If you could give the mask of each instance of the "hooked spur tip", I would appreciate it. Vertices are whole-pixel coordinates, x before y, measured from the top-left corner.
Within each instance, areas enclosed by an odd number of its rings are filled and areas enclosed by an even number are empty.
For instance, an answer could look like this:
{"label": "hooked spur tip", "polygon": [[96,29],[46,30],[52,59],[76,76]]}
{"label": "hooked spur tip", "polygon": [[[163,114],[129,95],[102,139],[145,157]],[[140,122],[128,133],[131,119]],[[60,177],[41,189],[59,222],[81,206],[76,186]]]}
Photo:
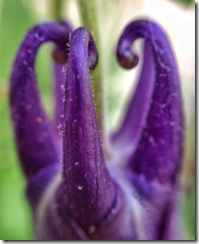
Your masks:
{"label": "hooked spur tip", "polygon": [[94,54],[96,53],[91,53],[90,51],[89,56],[89,66],[90,72],[94,71],[94,70],[96,67],[98,63],[98,55]]}
{"label": "hooked spur tip", "polygon": [[59,64],[65,64],[68,60],[68,55],[64,52],[56,45],[55,45],[52,52],[52,57],[55,62]]}
{"label": "hooked spur tip", "polygon": [[89,69],[91,73],[96,67],[98,63],[98,59],[99,59],[98,53],[95,43],[91,34],[89,32],[89,40],[90,38],[88,45],[88,53]]}
{"label": "hooked spur tip", "polygon": [[138,64],[139,60],[139,57],[134,51],[127,49],[125,50],[121,53],[118,51],[117,52],[117,59],[119,63],[121,66],[122,67],[126,69],[130,69],[134,67]]}

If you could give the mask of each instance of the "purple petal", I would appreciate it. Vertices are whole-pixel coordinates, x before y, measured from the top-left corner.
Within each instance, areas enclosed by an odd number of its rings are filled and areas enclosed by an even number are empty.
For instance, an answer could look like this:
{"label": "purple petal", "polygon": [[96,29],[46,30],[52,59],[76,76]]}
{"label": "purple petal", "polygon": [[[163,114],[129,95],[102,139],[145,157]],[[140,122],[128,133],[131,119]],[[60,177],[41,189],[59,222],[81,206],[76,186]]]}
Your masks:
{"label": "purple petal", "polygon": [[[55,128],[46,114],[43,108],[41,101],[35,74],[35,58],[39,47],[42,43],[50,41],[56,43],[64,52],[66,49],[66,44],[68,41],[68,34],[65,28],[58,24],[50,23],[46,23],[35,26],[26,36],[19,50],[16,58],[14,64],[11,79],[10,100],[12,116],[16,139],[20,159],[24,171],[29,180],[28,196],[32,199],[34,206],[37,201],[41,191],[47,183],[61,166],[60,157],[60,146],[61,141],[58,137]],[[43,178],[37,180],[33,177],[39,177],[44,174]]]}
{"label": "purple petal", "polygon": [[132,43],[138,38],[145,38],[144,55],[144,62],[140,78],[135,95],[131,101],[125,118],[120,130],[113,138],[113,142],[119,148],[120,146],[120,151],[124,150],[124,156],[128,161],[128,167],[130,171],[139,174],[143,174],[148,181],[156,178],[162,183],[168,182],[173,183],[176,179],[181,164],[182,152],[183,130],[183,124],[181,98],[178,71],[175,59],[168,40],[163,30],[154,22],[146,20],[140,20],[131,23],[126,27],[119,41],[117,52],[118,60],[124,68],[134,67],[138,59],[132,48]]}
{"label": "purple petal", "polygon": [[43,202],[46,212],[41,210],[42,218],[38,211],[37,235],[39,239],[70,240],[70,239],[77,240],[81,239],[84,240],[92,239],[99,240],[111,240],[132,239],[134,231],[129,208],[119,187],[110,176],[106,167],[102,150],[96,116],[94,102],[91,85],[89,70],[89,61],[93,61],[90,67],[95,67],[97,60],[97,52],[92,38],[87,30],[82,27],[73,32],[71,39],[69,60],[67,65],[65,103],[65,110],[64,125],[65,129],[63,137],[64,143],[64,165],[62,174],[63,180],[57,191],[56,198],[53,192],[56,191],[58,183],[54,184],[54,190],[50,190],[51,193],[46,195]]}
{"label": "purple petal", "polygon": [[95,62],[97,62],[97,51],[95,48],[92,38],[86,29],[82,28],[79,28],[72,34],[70,46],[70,55],[68,63],[66,78],[66,91],[65,96],[66,100],[65,105],[65,117],[64,121],[65,125],[64,138],[64,169],[63,173],[65,192],[69,200],[67,208],[73,215],[81,225],[89,227],[93,223],[97,222],[99,218],[103,216],[111,206],[115,197],[115,186],[107,171],[102,150],[95,112],[95,109],[91,85],[89,70],[89,51],[92,51]]}

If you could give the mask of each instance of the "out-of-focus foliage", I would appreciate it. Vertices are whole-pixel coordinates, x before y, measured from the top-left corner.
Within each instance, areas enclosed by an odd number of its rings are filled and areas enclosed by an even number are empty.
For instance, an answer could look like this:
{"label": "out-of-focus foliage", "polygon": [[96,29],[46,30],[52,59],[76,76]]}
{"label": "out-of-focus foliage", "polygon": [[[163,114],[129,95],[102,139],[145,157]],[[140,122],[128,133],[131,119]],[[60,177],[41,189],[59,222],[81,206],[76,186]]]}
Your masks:
{"label": "out-of-focus foliage", "polygon": [[[13,62],[21,41],[24,37],[27,31],[35,24],[44,20],[52,20],[41,13],[44,1],[53,3],[49,0],[0,0],[0,239],[5,240],[33,240],[32,221],[31,212],[25,196],[25,179],[21,170],[16,151],[10,114],[9,101],[9,80]],[[183,223],[185,223],[185,229],[184,231],[185,239],[195,239],[195,192],[193,175],[194,170],[193,165],[194,160],[193,151],[194,121],[193,124],[188,124],[189,128],[186,143],[186,147],[189,147],[186,159],[188,167],[185,167],[183,177],[193,179],[193,181],[184,187],[182,195],[182,199]],[[103,59],[110,59],[104,63],[105,70],[104,73],[104,83],[106,84],[108,112],[109,117],[108,120],[110,124],[112,121],[119,103],[122,83],[112,82],[112,80],[119,80],[119,75],[123,72],[118,68],[114,57],[112,54],[113,50],[108,48],[109,42],[107,42],[103,50],[106,48],[106,53],[104,53]],[[40,89],[46,107],[48,112],[53,107],[52,90],[52,82],[51,45],[47,43],[39,52],[36,65]],[[173,0],[173,1],[186,3],[189,7],[194,2],[191,0]],[[106,21],[110,14],[106,8],[102,12]],[[68,7],[62,10],[66,17],[68,13]],[[39,8],[36,8],[35,2],[39,3]],[[99,0],[99,5],[102,5],[103,0]],[[73,1],[67,0],[63,0],[64,3]],[[114,1],[115,6],[120,1]],[[105,3],[110,5],[110,0]],[[117,40],[115,37],[114,41],[116,44]],[[111,38],[115,34],[111,33]],[[120,9],[118,7],[118,15]]]}
{"label": "out-of-focus foliage", "polygon": [[[31,9],[27,9],[27,5],[24,5],[23,1],[19,0],[15,1],[11,0],[0,0],[0,159],[1,157],[0,166],[0,239],[7,240],[33,240],[31,212],[25,196],[25,180],[19,164],[15,146],[15,144],[10,115],[9,98],[9,80],[13,62],[20,44],[26,33],[32,26],[38,22],[36,15],[34,16],[30,14]],[[53,101],[50,97],[52,75],[49,68],[51,60],[49,51],[51,46],[47,45],[39,52],[39,56],[37,59],[37,67],[41,67],[36,71],[38,72],[40,89],[43,95],[43,99],[48,106],[51,107],[50,101]]]}
{"label": "out-of-focus foliage", "polygon": [[177,2],[178,2],[178,3],[187,5],[188,6],[192,5],[196,2],[193,0],[172,0]]}

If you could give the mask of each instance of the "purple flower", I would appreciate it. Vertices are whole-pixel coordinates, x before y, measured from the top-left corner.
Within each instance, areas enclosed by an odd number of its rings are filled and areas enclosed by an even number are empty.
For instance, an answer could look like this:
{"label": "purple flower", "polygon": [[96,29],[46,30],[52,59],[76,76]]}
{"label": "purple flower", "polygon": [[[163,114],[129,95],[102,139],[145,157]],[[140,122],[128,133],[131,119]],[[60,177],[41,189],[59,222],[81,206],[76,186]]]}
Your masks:
{"label": "purple flower", "polygon": [[[91,35],[85,28],[79,28],[72,32],[71,27],[65,23],[48,23],[37,25],[26,36],[20,48],[14,63],[11,79],[10,99],[13,123],[20,160],[27,179],[27,195],[33,211],[36,238],[40,240],[166,240],[180,239],[179,189],[178,176],[181,165],[182,157],[183,124],[179,78],[175,59],[167,37],[158,24],[148,20],[141,20],[130,23],[124,30],[118,43],[117,52],[117,58],[120,65],[127,70],[137,65],[139,59],[133,48],[134,41],[139,38],[144,38],[143,64],[136,91],[129,103],[124,119],[119,130],[109,137],[109,158],[105,159],[102,149],[95,111],[95,107],[91,85],[90,73],[98,63],[98,53]],[[52,56],[56,62],[68,62],[65,66],[55,63],[55,89],[56,103],[55,122],[51,121],[46,114],[41,102],[35,72],[35,59],[39,46],[46,41],[53,41],[56,45]],[[64,79],[63,67],[66,71]]]}

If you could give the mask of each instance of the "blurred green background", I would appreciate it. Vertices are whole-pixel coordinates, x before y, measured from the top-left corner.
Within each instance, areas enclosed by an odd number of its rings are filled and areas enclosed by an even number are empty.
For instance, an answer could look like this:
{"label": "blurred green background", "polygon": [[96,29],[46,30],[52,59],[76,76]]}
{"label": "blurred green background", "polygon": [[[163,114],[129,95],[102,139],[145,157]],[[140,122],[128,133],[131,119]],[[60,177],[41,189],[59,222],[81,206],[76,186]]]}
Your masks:
{"label": "blurred green background", "polygon": [[[39,22],[53,20],[53,0],[0,0],[0,240],[33,240],[32,222],[30,208],[25,197],[25,179],[21,170],[17,155],[10,116],[9,99],[9,80],[15,55],[24,36],[31,27]],[[147,16],[149,9],[146,7],[149,1],[151,6],[157,2],[150,0],[136,1],[102,0],[97,2],[99,19],[99,24],[101,36],[103,71],[103,75],[106,95],[107,115],[107,120],[108,128],[112,130],[117,127],[118,122],[122,115],[127,99],[128,91],[132,84],[132,79],[137,73],[134,71],[128,73],[120,69],[115,61],[114,50],[119,34],[124,26],[132,19],[140,15]],[[195,239],[195,104],[195,68],[181,72],[182,80],[182,89],[184,102],[186,131],[185,136],[185,151],[183,168],[181,173],[182,195],[181,199],[184,229],[184,239]],[[53,104],[52,93],[52,81],[51,44],[46,44],[39,52],[36,65],[40,89],[45,106],[49,114],[53,115],[51,109]],[[195,30],[194,12],[195,8],[194,1],[181,0],[171,1],[158,0],[162,9],[172,4],[171,11],[179,9],[187,13],[193,26],[192,30]],[[80,24],[76,4],[74,0],[63,1],[62,16],[71,21],[74,27],[78,27]],[[182,61],[177,53],[177,58],[179,62],[180,71],[182,70],[187,61],[193,59],[189,52]],[[172,38],[172,29],[169,33],[174,44],[174,50],[180,46]],[[136,7],[131,9],[130,15],[127,10],[131,5]],[[191,50],[195,52],[195,43]],[[173,29],[173,36],[177,35]],[[191,65],[195,66],[194,59]],[[154,16],[158,22],[158,17]],[[194,43],[190,41],[190,46]]]}

